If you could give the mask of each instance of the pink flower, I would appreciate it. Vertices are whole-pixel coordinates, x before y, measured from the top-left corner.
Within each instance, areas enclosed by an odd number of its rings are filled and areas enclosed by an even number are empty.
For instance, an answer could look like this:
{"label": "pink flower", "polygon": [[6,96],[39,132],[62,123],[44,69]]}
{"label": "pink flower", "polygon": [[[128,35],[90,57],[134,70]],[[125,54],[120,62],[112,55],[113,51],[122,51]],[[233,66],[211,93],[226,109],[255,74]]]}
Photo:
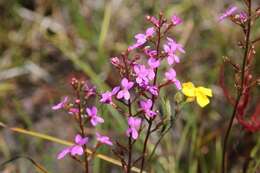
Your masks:
{"label": "pink flower", "polygon": [[169,65],[171,65],[175,63],[179,63],[180,61],[178,56],[176,55],[177,51],[183,53],[185,53],[185,50],[184,50],[182,45],[180,44],[179,44],[172,39],[168,37],[167,36],[168,43],[163,46],[164,50],[167,54],[167,60]]}
{"label": "pink flower", "polygon": [[76,135],[74,140],[75,144],[69,147],[65,148],[58,154],[57,159],[61,159],[65,157],[67,154],[71,154],[73,156],[78,155],[82,155],[84,152],[83,145],[85,145],[88,141],[88,137],[82,138],[81,135],[78,134]]}
{"label": "pink flower", "polygon": [[151,50],[149,46],[146,46],[144,49],[144,53],[148,56],[152,58],[153,58],[157,55],[157,51],[155,50]]}
{"label": "pink flower", "polygon": [[174,26],[176,26],[182,23],[182,19],[177,16],[178,15],[174,15],[171,17],[171,21]]}
{"label": "pink flower", "polygon": [[153,58],[149,58],[148,61],[148,65],[153,69],[158,68],[160,65],[160,60],[158,59]]}
{"label": "pink flower", "polygon": [[148,82],[148,77],[147,79],[148,71],[145,66],[146,65],[138,65],[140,64],[134,66],[134,72],[135,72],[137,76],[136,78],[136,82],[139,84],[143,84],[141,83],[147,84]]}
{"label": "pink flower", "polygon": [[104,119],[98,115],[97,114],[97,108],[94,106],[90,108],[86,108],[86,111],[89,117],[90,117],[90,121],[93,126],[95,126],[100,123],[103,123],[104,121]]}
{"label": "pink flower", "polygon": [[128,100],[130,99],[130,95],[129,90],[133,87],[134,83],[130,81],[129,82],[127,78],[123,78],[121,82],[121,87],[122,89],[118,92],[117,97],[119,99],[125,98],[123,99]]}
{"label": "pink flower", "polygon": [[85,96],[88,97],[96,95],[96,88],[95,87],[90,85],[87,83],[86,82],[83,88],[84,92],[85,92]]}
{"label": "pink flower", "polygon": [[103,136],[98,133],[96,133],[97,141],[103,144],[109,145],[112,146],[113,144],[108,136]]}
{"label": "pink flower", "polygon": [[136,82],[140,85],[138,86],[143,86],[148,85],[149,80],[153,80],[155,76],[154,70],[151,68],[146,68],[145,65],[140,65],[138,64],[134,66],[134,71],[137,77],[136,78]]}
{"label": "pink flower", "polygon": [[117,93],[120,89],[120,87],[117,87],[113,88],[112,92],[108,91],[104,93],[101,94],[101,97],[100,102],[102,103],[111,104],[112,102],[112,96],[116,95]]}
{"label": "pink flower", "polygon": [[247,13],[243,12],[240,12],[239,15],[240,22],[243,23],[247,21],[248,17]]}
{"label": "pink flower", "polygon": [[135,35],[136,43],[128,48],[128,51],[130,51],[139,47],[146,43],[147,39],[150,37],[152,37],[155,32],[154,28],[152,27],[151,27],[147,29],[145,33],[146,34],[137,34]]}
{"label": "pink flower", "polygon": [[151,110],[152,106],[152,100],[150,99],[146,100],[144,100],[140,101],[140,106],[141,108],[144,112],[147,117],[153,118],[156,114],[155,112]]}
{"label": "pink flower", "polygon": [[52,110],[58,110],[64,108],[68,101],[68,97],[67,96],[65,97],[64,98],[62,101],[57,104],[53,106],[52,105]]}
{"label": "pink flower", "polygon": [[227,18],[235,13],[238,9],[236,6],[233,6],[229,8],[220,16],[219,15],[218,21],[221,21],[225,19],[226,18]]}
{"label": "pink flower", "polygon": [[135,141],[138,137],[138,131],[140,127],[141,123],[141,119],[140,118],[130,117],[128,119],[128,126],[129,126],[126,133],[128,137],[129,136],[131,136]]}
{"label": "pink flower", "polygon": [[174,69],[172,69],[168,70],[165,74],[165,76],[166,80],[167,80],[175,84],[176,88],[179,90],[182,88],[181,85],[180,81],[177,79],[176,78],[176,73]]}

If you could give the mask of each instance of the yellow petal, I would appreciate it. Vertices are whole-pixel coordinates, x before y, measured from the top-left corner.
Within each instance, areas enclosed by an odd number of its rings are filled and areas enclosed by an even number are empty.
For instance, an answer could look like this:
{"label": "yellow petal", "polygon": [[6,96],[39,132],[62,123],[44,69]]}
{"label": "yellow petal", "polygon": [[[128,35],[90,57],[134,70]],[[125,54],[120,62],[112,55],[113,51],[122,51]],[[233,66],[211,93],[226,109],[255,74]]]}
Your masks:
{"label": "yellow petal", "polygon": [[197,87],[197,90],[200,90],[198,91],[205,95],[211,97],[212,97],[212,90],[208,88],[202,87]]}
{"label": "yellow petal", "polygon": [[187,83],[183,83],[182,86],[182,90],[183,94],[189,97],[195,97],[195,88],[193,84],[194,83],[188,82]]}
{"label": "yellow petal", "polygon": [[204,107],[208,104],[209,104],[210,101],[209,100],[206,95],[205,95],[199,91],[197,93],[196,91],[196,96],[197,104],[198,102],[199,106]]}

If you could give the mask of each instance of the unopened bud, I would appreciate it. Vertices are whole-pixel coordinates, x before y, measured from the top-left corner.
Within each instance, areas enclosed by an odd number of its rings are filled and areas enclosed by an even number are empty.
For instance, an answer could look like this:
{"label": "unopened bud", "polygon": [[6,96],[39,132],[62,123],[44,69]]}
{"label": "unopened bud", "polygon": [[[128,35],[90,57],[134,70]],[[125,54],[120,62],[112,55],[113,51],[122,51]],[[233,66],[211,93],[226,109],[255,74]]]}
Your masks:
{"label": "unopened bud", "polygon": [[76,104],[80,104],[80,99],[76,99],[75,102]]}

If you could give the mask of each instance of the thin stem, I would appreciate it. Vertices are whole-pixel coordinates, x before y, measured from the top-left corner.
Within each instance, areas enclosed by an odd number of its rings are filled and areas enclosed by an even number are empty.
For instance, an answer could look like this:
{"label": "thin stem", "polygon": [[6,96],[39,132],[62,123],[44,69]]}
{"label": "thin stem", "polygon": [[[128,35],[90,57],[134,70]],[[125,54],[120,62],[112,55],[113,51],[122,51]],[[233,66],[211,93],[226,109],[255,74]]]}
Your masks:
{"label": "thin stem", "polygon": [[229,122],[228,128],[225,135],[224,140],[222,156],[222,173],[225,173],[227,165],[226,164],[226,153],[228,141],[232,127],[234,119],[236,115],[237,109],[241,98],[243,94],[244,86],[245,71],[246,67],[247,58],[249,50],[250,42],[251,24],[251,4],[252,6],[251,0],[248,0],[248,13],[249,19],[247,24],[246,41],[246,45],[243,60],[241,76],[241,81],[240,86],[236,100],[236,101],[231,118]]}
{"label": "thin stem", "polygon": [[[132,135],[130,132],[128,139],[128,160],[127,169],[127,173],[131,173],[132,161],[132,149],[133,145],[132,140]],[[129,116],[132,117],[132,113],[131,102],[129,99],[128,104],[128,108]]]}
{"label": "thin stem", "polygon": [[[84,139],[85,137],[85,132],[82,118],[81,109],[81,100],[80,103],[78,103],[79,115],[79,124],[81,131],[81,135]],[[85,173],[88,173],[89,172],[88,169],[89,171],[88,166],[88,156],[86,144],[84,144],[83,147],[84,151],[84,155],[85,169]],[[79,99],[80,101],[80,87],[77,91],[77,99]]]}
{"label": "thin stem", "polygon": [[144,144],[143,150],[142,153],[142,158],[140,172],[141,173],[143,172],[145,160],[145,156],[148,140],[149,138],[152,125],[152,120],[150,120],[149,123],[148,128],[145,139]]}
{"label": "thin stem", "polygon": [[132,139],[131,135],[131,133],[128,138],[128,160],[127,169],[127,173],[130,173],[131,171],[132,157],[132,141],[131,137]]}
{"label": "thin stem", "polygon": [[256,42],[260,41],[260,37],[258,38],[253,41],[252,40],[252,44],[256,43]]}

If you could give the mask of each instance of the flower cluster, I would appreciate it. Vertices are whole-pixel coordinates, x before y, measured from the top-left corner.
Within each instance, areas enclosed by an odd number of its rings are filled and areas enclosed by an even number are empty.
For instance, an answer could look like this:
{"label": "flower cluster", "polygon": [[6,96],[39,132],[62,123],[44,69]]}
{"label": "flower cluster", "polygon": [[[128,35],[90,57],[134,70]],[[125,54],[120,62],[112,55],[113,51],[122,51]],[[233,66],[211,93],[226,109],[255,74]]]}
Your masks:
{"label": "flower cluster", "polygon": [[[125,150],[124,144],[120,144],[117,140],[117,148],[114,153],[116,153],[122,162],[123,167],[130,173],[132,161],[132,147],[141,134],[146,132],[146,139],[143,145],[143,154],[135,162],[141,161],[141,173],[144,165],[146,147],[150,134],[163,127],[166,118],[158,111],[160,92],[166,86],[175,88],[176,92],[183,91],[184,94],[188,96],[189,100],[196,98],[199,105],[203,107],[210,102],[207,96],[212,97],[211,90],[201,87],[196,88],[192,85],[187,88],[187,84],[183,84],[183,89],[176,72],[175,67],[181,60],[181,56],[185,53],[184,46],[176,41],[173,37],[169,36],[169,30],[176,27],[183,22],[177,15],[173,15],[168,21],[161,13],[158,18],[149,15],[147,19],[152,26],[147,28],[144,33],[139,33],[135,35],[135,42],[126,49],[120,56],[111,58],[111,64],[119,71],[120,77],[120,84],[111,90],[99,93],[95,88],[88,85],[84,82],[73,79],[71,84],[76,92],[76,97],[74,103],[69,103],[69,98],[65,97],[60,103],[52,107],[53,110],[64,109],[75,118],[78,123],[81,130],[80,134],[76,135],[73,146],[66,148],[58,155],[58,160],[69,154],[73,157],[76,155],[82,155],[87,148],[88,138],[85,134],[84,129],[85,125],[90,125],[94,127],[104,122],[104,120],[98,113],[97,106],[87,106],[87,99],[93,96],[99,96],[99,104],[109,105],[118,110],[126,118],[127,126],[125,133],[128,138],[128,149]],[[99,144],[113,145],[109,138],[96,133],[96,139]],[[127,161],[121,155],[128,156]]]}
{"label": "flower cluster", "polygon": [[[98,111],[96,107],[94,106],[89,106],[91,107],[86,106],[86,102],[88,98],[96,95],[96,93],[95,88],[89,85],[84,81],[79,81],[78,79],[74,78],[73,78],[71,82],[71,84],[73,88],[76,93],[76,98],[74,98],[74,102],[70,103],[69,101],[69,97],[67,96],[58,103],[52,107],[53,110],[57,110],[62,109],[69,113],[68,114],[72,115],[75,120],[78,124],[81,130],[79,134],[76,135],[74,141],[74,145],[71,146],[63,149],[58,155],[57,157],[58,159],[62,159],[64,157],[68,154],[74,157],[78,154],[79,156],[84,154],[87,147],[87,143],[89,142],[89,137],[87,137],[85,133],[85,129],[84,129],[88,122],[91,126],[95,127],[99,124],[104,123],[104,119],[99,115],[98,116]],[[109,146],[113,145],[109,137],[105,136],[103,136],[97,132],[96,134],[97,146],[99,146],[102,144],[111,145]]]}
{"label": "flower cluster", "polygon": [[[104,104],[116,105],[115,101],[119,101],[134,105],[136,101],[138,103],[140,112],[142,112],[144,116],[138,118],[129,113],[127,134],[131,136],[135,141],[138,136],[138,130],[141,126],[139,118],[148,120],[156,117],[158,111],[154,110],[155,100],[158,96],[161,88],[170,84],[174,84],[177,90],[181,90],[181,82],[177,79],[174,67],[180,60],[179,54],[185,53],[183,46],[174,39],[166,35],[169,29],[177,26],[183,22],[177,15],[173,15],[169,23],[161,15],[158,20],[155,16],[148,16],[147,18],[153,26],[146,29],[145,33],[139,33],[135,35],[135,43],[128,47],[127,51],[123,53],[121,57],[115,57],[111,58],[111,63],[120,71],[121,77],[121,85],[116,87],[111,91],[107,91],[101,94],[100,102]],[[164,79],[159,83],[157,79],[158,78],[157,74],[159,69],[165,70],[164,73]],[[166,69],[161,63],[165,60],[168,65]],[[138,50],[139,53],[135,54]],[[162,42],[162,47],[160,44]],[[133,58],[131,59],[131,54]],[[161,41],[165,40],[165,42]]]}

